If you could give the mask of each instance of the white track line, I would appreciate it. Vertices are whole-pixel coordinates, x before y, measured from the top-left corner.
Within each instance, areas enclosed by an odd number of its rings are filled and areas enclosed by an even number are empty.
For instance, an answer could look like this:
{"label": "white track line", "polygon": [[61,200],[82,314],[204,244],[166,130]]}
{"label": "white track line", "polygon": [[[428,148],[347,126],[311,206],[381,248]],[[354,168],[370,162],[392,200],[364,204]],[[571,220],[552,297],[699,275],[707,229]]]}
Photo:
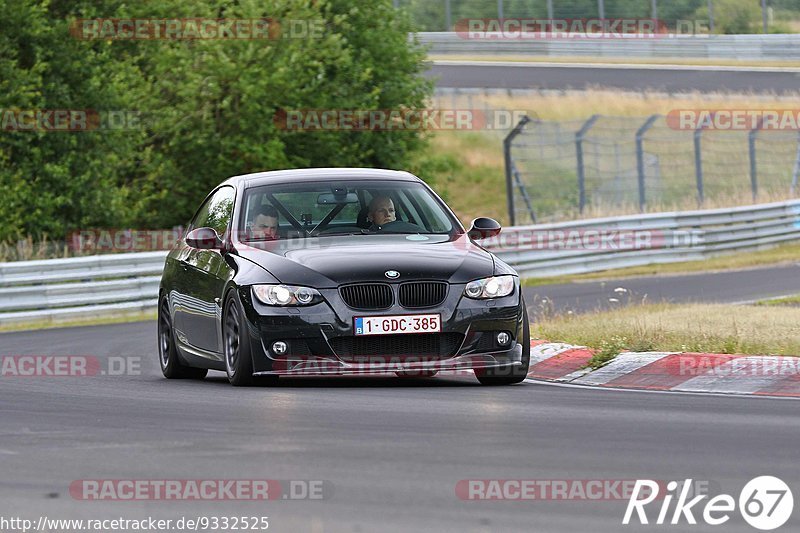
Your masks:
{"label": "white track line", "polygon": [[562,343],[547,343],[531,347],[530,358],[530,366],[537,364],[562,354],[568,351],[576,349],[586,349],[585,347],[575,346]]}
{"label": "white track line", "polygon": [[602,385],[621,377],[628,375],[645,366],[674,354],[674,352],[643,352],[641,353],[621,353],[606,365],[585,376],[573,381],[575,383],[586,385]]}
{"label": "white track line", "polygon": [[528,378],[523,381],[524,383],[556,387],[582,389],[598,391],[652,394],[682,395],[701,396],[709,396],[730,398],[753,399],[780,400],[796,401],[800,398],[792,397],[760,395],[714,392],[705,392],[683,391],[673,389],[667,390],[657,390],[626,388],[602,387],[569,383],[553,382]]}
{"label": "white track line", "polygon": [[707,391],[725,393],[754,393],[784,380],[786,376],[779,373],[771,374],[763,374],[764,369],[771,368],[779,368],[783,357],[773,356],[754,356],[734,359],[709,370],[703,374],[690,379],[672,388],[676,390],[699,392]]}

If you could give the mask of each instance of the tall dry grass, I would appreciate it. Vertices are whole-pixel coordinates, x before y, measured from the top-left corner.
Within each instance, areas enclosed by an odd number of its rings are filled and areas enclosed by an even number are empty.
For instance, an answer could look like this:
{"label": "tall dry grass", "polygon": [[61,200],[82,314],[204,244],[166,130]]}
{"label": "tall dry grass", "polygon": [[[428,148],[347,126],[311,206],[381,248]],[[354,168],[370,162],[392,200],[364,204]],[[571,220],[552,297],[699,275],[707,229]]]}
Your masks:
{"label": "tall dry grass", "polygon": [[44,235],[41,240],[36,240],[30,235],[15,241],[10,241],[0,242],[0,262],[35,260],[71,257],[76,255],[74,250],[68,246],[66,242],[53,240],[49,239],[47,235]]}
{"label": "tall dry grass", "polygon": [[735,354],[790,355],[800,356],[800,308],[696,304],[692,305],[657,304],[627,306],[612,310],[579,315],[567,314],[545,317],[533,324],[532,335],[546,340],[587,346],[600,349],[609,345],[634,351],[663,351]]}
{"label": "tall dry grass", "polygon": [[543,120],[566,120],[587,119],[595,114],[614,116],[645,118],[654,114],[665,115],[676,109],[734,109],[751,110],[796,108],[800,92],[782,95],[764,94],[691,93],[671,95],[653,91],[637,93],[598,88],[587,91],[545,91],[511,94],[494,92],[473,96],[473,102],[481,105],[485,99],[487,105],[497,109],[525,110]]}

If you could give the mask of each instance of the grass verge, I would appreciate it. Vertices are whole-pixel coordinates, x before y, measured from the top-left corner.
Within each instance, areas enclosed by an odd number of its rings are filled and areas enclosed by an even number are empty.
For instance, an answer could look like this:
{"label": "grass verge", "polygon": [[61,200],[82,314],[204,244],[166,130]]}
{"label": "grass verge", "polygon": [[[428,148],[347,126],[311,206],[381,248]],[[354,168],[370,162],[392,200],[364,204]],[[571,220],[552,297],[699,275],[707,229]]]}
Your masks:
{"label": "grass verge", "polygon": [[599,350],[598,359],[589,364],[598,366],[624,350],[635,351],[699,352],[704,353],[800,356],[800,309],[757,306],[738,306],[715,304],[676,305],[672,304],[647,304],[626,307],[614,310],[579,315],[562,315],[543,319],[532,326],[532,336],[550,341],[587,346]]}
{"label": "grass verge", "polygon": [[157,317],[156,311],[144,312],[138,312],[118,314],[107,316],[88,317],[84,318],[59,321],[37,321],[13,323],[13,324],[0,325],[0,332],[7,332],[62,328],[112,324],[146,321],[155,321]]}
{"label": "grass verge", "polygon": [[792,296],[760,301],[756,305],[762,306],[769,306],[780,307],[784,306],[795,307],[800,307],[800,295]]}
{"label": "grass verge", "polygon": [[536,286],[587,281],[613,280],[637,277],[647,277],[663,275],[674,275],[728,271],[793,263],[800,259],[800,244],[792,243],[778,246],[772,249],[723,255],[700,261],[683,262],[632,267],[613,270],[568,276],[561,276],[550,278],[532,278],[523,280],[524,286]]}
{"label": "grass verge", "polygon": [[431,136],[429,145],[426,150],[415,154],[411,170],[428,182],[453,210],[466,227],[475,217],[486,216],[499,220],[503,225],[508,223],[505,186],[504,161],[501,137],[492,134],[476,132],[442,131]]}

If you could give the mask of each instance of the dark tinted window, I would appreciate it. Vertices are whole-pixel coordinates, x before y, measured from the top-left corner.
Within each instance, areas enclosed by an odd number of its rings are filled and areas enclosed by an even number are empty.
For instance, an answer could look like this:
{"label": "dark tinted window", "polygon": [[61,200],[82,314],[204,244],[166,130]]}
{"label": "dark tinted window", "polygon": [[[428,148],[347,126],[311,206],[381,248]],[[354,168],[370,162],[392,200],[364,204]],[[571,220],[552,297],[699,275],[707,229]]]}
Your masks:
{"label": "dark tinted window", "polygon": [[[409,181],[391,181],[349,180],[345,179],[340,181],[327,181],[269,185],[251,188],[245,191],[241,227],[245,235],[255,219],[265,208],[276,209],[279,215],[279,238],[292,238],[308,236],[361,233],[446,234],[457,228],[457,223],[429,190],[420,183]],[[377,205],[392,209],[394,221],[372,224],[370,209],[374,200]]]}

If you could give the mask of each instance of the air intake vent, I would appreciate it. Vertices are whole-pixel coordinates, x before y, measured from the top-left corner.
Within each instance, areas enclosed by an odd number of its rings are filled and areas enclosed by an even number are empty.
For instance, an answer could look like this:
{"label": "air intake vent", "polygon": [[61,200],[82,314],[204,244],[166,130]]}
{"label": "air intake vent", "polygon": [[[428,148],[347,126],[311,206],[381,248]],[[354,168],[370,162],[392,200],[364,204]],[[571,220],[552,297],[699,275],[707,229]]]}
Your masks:
{"label": "air intake vent", "polygon": [[464,335],[457,333],[439,333],[435,334],[399,335],[364,336],[353,336],[337,337],[330,340],[330,344],[337,356],[345,360],[368,357],[402,357],[406,356],[412,358],[428,357],[435,358],[446,358],[454,355],[463,341]]}
{"label": "air intake vent", "polygon": [[390,307],[393,303],[393,294],[392,287],[387,284],[359,284],[340,287],[340,294],[345,303],[350,307],[355,309],[372,310],[385,309]]}
{"label": "air intake vent", "polygon": [[399,299],[402,306],[408,308],[420,308],[437,306],[445,300],[447,294],[448,284],[443,282],[410,282],[401,284],[399,290]]}

